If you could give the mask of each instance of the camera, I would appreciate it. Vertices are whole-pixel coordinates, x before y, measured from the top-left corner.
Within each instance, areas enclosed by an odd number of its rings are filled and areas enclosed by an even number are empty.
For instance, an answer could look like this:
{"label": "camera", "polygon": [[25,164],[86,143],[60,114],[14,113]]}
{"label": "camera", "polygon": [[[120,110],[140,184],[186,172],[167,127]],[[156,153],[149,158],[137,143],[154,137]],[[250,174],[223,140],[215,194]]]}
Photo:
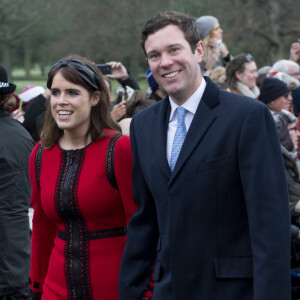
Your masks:
{"label": "camera", "polygon": [[103,75],[110,74],[112,73],[111,68],[111,66],[106,64],[96,64],[97,68],[101,71]]}
{"label": "camera", "polygon": [[222,40],[218,40],[216,43],[216,51],[219,51],[222,43]]}

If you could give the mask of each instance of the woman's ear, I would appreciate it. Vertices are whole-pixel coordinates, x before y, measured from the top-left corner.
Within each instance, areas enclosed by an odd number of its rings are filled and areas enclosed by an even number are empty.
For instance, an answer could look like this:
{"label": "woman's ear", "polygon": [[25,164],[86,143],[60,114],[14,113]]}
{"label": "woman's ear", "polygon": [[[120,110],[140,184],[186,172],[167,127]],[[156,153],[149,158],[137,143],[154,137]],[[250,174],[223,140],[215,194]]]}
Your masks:
{"label": "woman's ear", "polygon": [[96,106],[100,100],[101,95],[100,91],[95,91],[92,96],[91,103],[92,106]]}
{"label": "woman's ear", "polygon": [[240,71],[236,71],[235,74],[236,78],[240,81],[241,81],[241,77],[242,75]]}

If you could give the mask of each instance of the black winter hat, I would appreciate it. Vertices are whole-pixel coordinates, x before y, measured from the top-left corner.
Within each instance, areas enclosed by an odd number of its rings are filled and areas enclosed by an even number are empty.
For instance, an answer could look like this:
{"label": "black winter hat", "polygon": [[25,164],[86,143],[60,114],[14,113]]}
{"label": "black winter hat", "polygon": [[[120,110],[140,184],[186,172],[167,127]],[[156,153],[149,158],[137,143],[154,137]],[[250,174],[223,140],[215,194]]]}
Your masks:
{"label": "black winter hat", "polygon": [[260,90],[260,94],[258,98],[261,101],[266,104],[277,99],[278,98],[290,92],[290,90],[284,82],[276,78],[270,77],[266,77],[268,78],[265,78],[261,86]]}
{"label": "black winter hat", "polygon": [[8,83],[8,78],[6,69],[2,66],[0,66],[0,95],[4,95],[13,93],[15,91],[16,87],[17,86],[11,83]]}

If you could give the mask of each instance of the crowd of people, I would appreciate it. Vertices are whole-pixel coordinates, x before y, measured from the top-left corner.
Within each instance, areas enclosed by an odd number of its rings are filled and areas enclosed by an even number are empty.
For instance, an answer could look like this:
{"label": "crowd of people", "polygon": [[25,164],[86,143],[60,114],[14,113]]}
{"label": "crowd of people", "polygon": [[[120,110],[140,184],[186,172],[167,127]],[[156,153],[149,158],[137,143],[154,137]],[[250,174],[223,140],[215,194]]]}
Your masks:
{"label": "crowd of people", "polygon": [[[167,11],[159,13],[147,21],[141,32],[141,44],[149,65],[144,74],[150,88],[144,93],[134,77],[121,62],[108,61],[109,72],[104,75],[93,61],[77,55],[67,56],[55,63],[49,70],[46,87],[29,85],[19,94],[14,94],[16,86],[8,81],[6,69],[0,66],[0,215],[0,300],[45,299],[153,300],[202,299],[227,300],[290,299],[290,242],[300,240],[300,65],[300,43],[291,43],[290,57],[277,60],[270,66],[257,67],[254,57],[249,52],[232,54],[223,40],[223,29],[215,16],[192,17],[178,12]],[[32,225],[29,225],[28,212],[29,206],[34,211]],[[121,85],[116,94],[112,89],[112,79]]]}

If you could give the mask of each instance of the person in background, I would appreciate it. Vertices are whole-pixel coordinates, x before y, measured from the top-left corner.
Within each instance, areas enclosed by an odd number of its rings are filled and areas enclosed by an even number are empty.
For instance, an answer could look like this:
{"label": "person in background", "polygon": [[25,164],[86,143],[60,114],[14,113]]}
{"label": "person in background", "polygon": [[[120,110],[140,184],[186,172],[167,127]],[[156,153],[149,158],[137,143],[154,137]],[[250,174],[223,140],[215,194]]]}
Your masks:
{"label": "person in background", "polygon": [[120,126],[123,134],[126,135],[130,135],[130,131],[129,130],[131,121],[134,115],[135,115],[142,110],[151,105],[155,103],[156,103],[156,101],[151,99],[146,98],[146,96],[143,92],[139,90],[135,90],[131,97],[127,100],[126,105],[126,113],[124,117],[118,123]]}
{"label": "person in background", "polygon": [[32,152],[29,165],[32,190],[31,202],[34,212],[32,223],[32,250],[30,276],[30,289],[33,299],[105,299],[118,300],[118,278],[120,262],[126,239],[126,226],[136,207],[132,195],[131,171],[132,159],[129,137],[119,134],[120,128],[111,118],[109,97],[103,76],[92,61],[76,55],[71,55],[54,64],[48,74],[47,86],[51,92],[50,101],[46,114],[45,124],[41,134],[41,139]]}
{"label": "person in background", "polygon": [[298,39],[298,41],[291,44],[290,51],[290,58],[289,58],[290,60],[295,62],[297,63],[299,61],[300,57],[300,39]]}
{"label": "person in background", "polygon": [[272,67],[271,72],[272,73],[277,72],[281,72],[285,73],[298,80],[299,83],[300,79],[300,67],[298,63],[294,61],[290,60],[281,59],[281,60],[275,62]]}
{"label": "person in background", "polygon": [[118,103],[116,103],[112,89],[112,85],[110,81],[110,79],[116,79],[122,86],[125,91],[126,87],[127,86],[128,86],[135,90],[140,90],[139,84],[137,82],[132,75],[128,72],[126,68],[121,62],[112,61],[105,63],[111,67],[111,73],[106,75],[107,78],[105,78],[106,82],[106,86],[108,87],[111,103],[111,113],[112,119],[116,122],[117,122],[123,118],[126,112],[126,100],[124,99]]}
{"label": "person in background", "polygon": [[298,121],[296,117],[290,112],[283,109],[281,112],[273,115],[281,145],[285,168],[287,183],[288,184],[290,208],[292,224],[300,228],[300,163],[297,150],[296,148],[298,144],[299,132],[296,125]]}
{"label": "person in background", "polygon": [[205,54],[200,66],[203,74],[207,71],[213,70],[215,67],[220,66],[225,67],[229,62],[232,58],[231,54],[230,54],[226,45],[223,41],[223,31],[219,23],[218,19],[213,16],[200,16],[196,21],[197,27],[200,34],[200,38],[203,42]]}
{"label": "person in background", "polygon": [[44,124],[46,109],[49,103],[50,95],[50,89],[45,89],[41,87],[34,87],[33,87],[20,94],[20,99],[29,99],[29,103],[26,108],[23,125],[28,131],[36,142],[40,141],[40,134]]}
{"label": "person in background", "polygon": [[203,44],[199,37],[194,18],[182,13],[173,11],[162,11],[147,21],[142,30],[140,41],[153,76],[159,85],[167,92],[168,96],[135,115],[130,124],[130,136],[133,159],[133,169],[132,174],[134,199],[138,206],[128,225],[127,239],[121,263],[119,282],[119,300],[140,299],[155,265],[153,277],[154,283],[153,300],[187,299],[191,300],[208,299],[237,300],[290,300],[290,220],[288,194],[281,151],[274,121],[267,107],[258,101],[233,93],[221,90],[207,77],[203,77],[199,66],[204,56]]}
{"label": "person in background", "polygon": [[253,57],[250,53],[246,54],[242,53],[234,57],[228,64],[226,68],[226,82],[228,86],[232,92],[242,94],[249,97],[256,99],[259,95],[259,90],[256,84],[256,80],[258,76],[257,71],[257,67]]}
{"label": "person in background", "polygon": [[10,112],[16,101],[12,94],[17,87],[13,84],[8,82],[7,73],[4,67],[0,66],[0,242],[0,300],[27,300],[29,295],[28,292],[28,281],[30,266],[30,234],[28,213],[31,189],[30,185],[28,168],[29,158],[31,152],[35,144],[30,135],[22,125],[16,120],[11,117]]}
{"label": "person in background", "polygon": [[225,82],[226,78],[226,69],[223,67],[220,66],[216,67],[212,70],[209,72],[207,72],[207,76],[211,78],[210,79],[216,83],[221,83]]}
{"label": "person in background", "polygon": [[284,109],[289,111],[290,107],[292,99],[291,92],[290,90],[284,82],[276,78],[270,77],[268,77],[263,81],[258,99],[259,100],[268,106],[269,109],[272,114],[273,115],[282,111]]}
{"label": "person in background", "polygon": [[256,84],[259,89],[260,89],[262,83],[265,78],[270,76],[271,66],[264,66],[260,68],[257,71],[258,78],[257,76],[256,80]]}
{"label": "person in background", "polygon": [[156,101],[159,101],[163,99],[167,96],[166,92],[160,87],[153,76],[151,71],[149,67],[146,71],[146,78],[149,86],[149,90],[146,93],[146,97],[150,99],[152,99]]}

